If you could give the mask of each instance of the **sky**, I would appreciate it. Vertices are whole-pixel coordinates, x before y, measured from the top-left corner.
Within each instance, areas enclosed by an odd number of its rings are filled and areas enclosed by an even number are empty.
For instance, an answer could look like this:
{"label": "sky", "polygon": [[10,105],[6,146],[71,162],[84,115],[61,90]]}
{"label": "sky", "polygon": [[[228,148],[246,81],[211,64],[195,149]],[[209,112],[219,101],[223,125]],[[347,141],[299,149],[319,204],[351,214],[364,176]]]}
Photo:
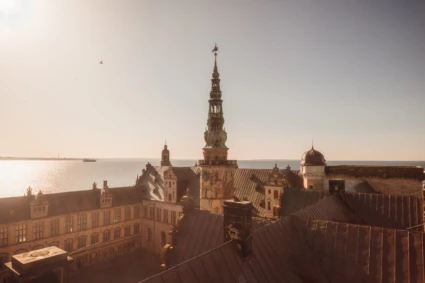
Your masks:
{"label": "sky", "polygon": [[425,5],[424,1],[364,0],[281,0],[277,1],[129,0],[0,0],[0,156],[130,158],[158,158],[166,139],[173,159],[201,159],[214,59],[211,50],[216,42],[219,48],[218,59],[226,130],[228,134],[229,159],[299,159],[312,144],[330,160],[425,160]]}

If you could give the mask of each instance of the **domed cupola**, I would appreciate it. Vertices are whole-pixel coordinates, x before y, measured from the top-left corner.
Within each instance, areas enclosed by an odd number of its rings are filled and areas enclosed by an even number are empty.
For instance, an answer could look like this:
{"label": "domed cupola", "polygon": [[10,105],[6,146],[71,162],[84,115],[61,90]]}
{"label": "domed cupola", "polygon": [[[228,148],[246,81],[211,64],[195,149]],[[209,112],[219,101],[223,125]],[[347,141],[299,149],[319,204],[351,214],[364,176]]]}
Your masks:
{"label": "domed cupola", "polygon": [[301,166],[326,166],[326,161],[324,155],[320,152],[314,149],[313,145],[312,148],[304,153],[301,159]]}

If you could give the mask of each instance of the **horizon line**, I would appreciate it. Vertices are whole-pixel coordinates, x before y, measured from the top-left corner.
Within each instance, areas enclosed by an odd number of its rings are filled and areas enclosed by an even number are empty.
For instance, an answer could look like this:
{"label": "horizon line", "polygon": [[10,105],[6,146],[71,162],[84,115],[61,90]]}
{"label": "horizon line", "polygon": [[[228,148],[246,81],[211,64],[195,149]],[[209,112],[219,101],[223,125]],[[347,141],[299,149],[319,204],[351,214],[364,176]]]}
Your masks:
{"label": "horizon line", "polygon": [[[0,161],[7,161],[8,158],[13,159],[14,158],[18,159],[22,161],[30,161],[36,159],[48,159],[45,161],[53,161],[57,160],[61,161],[68,160],[74,160],[74,161],[86,159],[94,159],[98,160],[113,159],[145,159],[162,160],[158,157],[59,157],[61,158],[53,157],[27,157],[5,156],[0,156]],[[333,159],[329,160],[326,160],[326,162],[332,162],[337,161],[335,162],[346,161],[364,161],[371,162],[375,161],[380,162],[425,162],[425,158],[424,160],[416,159],[418,160],[396,160],[388,159],[384,160],[370,159]],[[236,161],[284,161],[282,160],[289,161],[301,161],[301,159],[287,158],[289,159],[281,158],[283,159],[265,158],[257,158],[255,159],[236,159]],[[203,159],[187,158],[176,158],[169,160],[197,161]],[[10,160],[9,161],[14,161]]]}

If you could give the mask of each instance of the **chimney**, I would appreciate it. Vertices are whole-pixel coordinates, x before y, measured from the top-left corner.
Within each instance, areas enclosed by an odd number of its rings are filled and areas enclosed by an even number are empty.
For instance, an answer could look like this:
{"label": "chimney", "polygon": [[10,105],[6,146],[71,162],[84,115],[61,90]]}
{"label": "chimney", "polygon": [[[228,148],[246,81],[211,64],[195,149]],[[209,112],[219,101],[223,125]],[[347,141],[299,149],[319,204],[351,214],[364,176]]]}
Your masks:
{"label": "chimney", "polygon": [[108,188],[107,181],[108,180],[104,180],[103,183],[103,187],[104,189]]}
{"label": "chimney", "polygon": [[234,199],[229,200],[225,200],[223,205],[224,209],[224,225],[223,230],[224,234],[223,241],[226,242],[230,240],[234,240],[238,246],[240,250],[243,257],[248,256],[252,251],[252,203],[247,201],[238,201]]}

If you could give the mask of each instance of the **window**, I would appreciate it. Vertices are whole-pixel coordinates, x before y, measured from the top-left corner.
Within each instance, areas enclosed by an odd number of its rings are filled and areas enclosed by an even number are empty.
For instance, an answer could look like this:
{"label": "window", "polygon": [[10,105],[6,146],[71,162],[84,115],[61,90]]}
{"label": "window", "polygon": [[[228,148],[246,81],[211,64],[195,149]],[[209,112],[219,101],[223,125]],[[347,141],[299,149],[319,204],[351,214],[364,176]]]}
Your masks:
{"label": "window", "polygon": [[67,216],[66,219],[65,223],[66,225],[66,233],[72,233],[73,231],[73,216]]}
{"label": "window", "polygon": [[154,208],[153,207],[149,207],[149,219],[154,219]]}
{"label": "window", "polygon": [[171,211],[171,223],[172,225],[176,225],[176,211]]}
{"label": "window", "polygon": [[115,228],[114,231],[114,240],[119,239],[120,238],[120,234],[121,230],[120,228]]}
{"label": "window", "polygon": [[124,232],[124,236],[126,237],[130,236],[131,232],[131,226],[127,226],[129,227],[125,227]]}
{"label": "window", "polygon": [[157,221],[161,221],[161,208],[157,208],[156,211],[156,219]]}
{"label": "window", "polygon": [[144,213],[144,217],[147,218],[149,218],[148,211],[148,206],[143,206]]}
{"label": "window", "polygon": [[21,243],[26,241],[26,224],[18,224],[15,229],[16,235],[16,243]]}
{"label": "window", "polygon": [[87,228],[87,214],[78,214],[77,217],[77,231],[79,231],[86,230]]}
{"label": "window", "polygon": [[73,239],[71,238],[67,239],[64,242],[64,249],[68,252],[74,251],[73,250]]}
{"label": "window", "polygon": [[124,212],[125,212],[124,216],[125,220],[130,220],[131,211],[130,207],[125,207]]}
{"label": "window", "polygon": [[278,199],[278,190],[274,190],[274,198],[277,199]]}
{"label": "window", "polygon": [[8,228],[6,227],[2,227],[4,228],[0,228],[0,246],[7,246],[8,244]]}
{"label": "window", "polygon": [[166,223],[168,223],[168,213],[169,211],[165,209],[163,211],[163,221]]}
{"label": "window", "polygon": [[103,242],[107,242],[110,241],[110,230],[105,230],[103,233]]}
{"label": "window", "polygon": [[36,222],[34,228],[34,237],[35,239],[39,239],[43,238],[43,224],[45,223],[41,222]]}
{"label": "window", "polygon": [[121,210],[122,209],[118,208],[114,210],[114,223],[116,223],[120,221],[121,219]]}
{"label": "window", "polygon": [[91,235],[91,242],[92,246],[93,244],[97,244],[99,241],[99,234],[97,233],[95,233]]}
{"label": "window", "polygon": [[136,219],[140,218],[140,206],[136,205],[135,207],[134,205],[134,218]]}
{"label": "window", "polygon": [[147,241],[149,241],[150,242],[152,238],[152,232],[151,228],[148,228],[147,231]]}
{"label": "window", "polygon": [[170,197],[168,199],[171,203],[172,199],[172,195],[171,194],[167,195]]}
{"label": "window", "polygon": [[78,239],[78,249],[83,248],[86,246],[86,238],[88,237],[84,236],[79,236]]}
{"label": "window", "polygon": [[99,225],[99,212],[95,212],[91,214],[92,218],[92,228],[97,228]]}
{"label": "window", "polygon": [[271,190],[268,190],[268,194],[270,195],[271,194]]}
{"label": "window", "polygon": [[106,211],[104,211],[104,216],[103,214],[104,218],[104,225],[109,225],[110,223],[110,211],[108,210]]}
{"label": "window", "polygon": [[134,233],[135,235],[140,233],[140,224],[135,224],[134,227]]}
{"label": "window", "polygon": [[55,219],[51,220],[50,226],[51,230],[51,236],[58,236],[59,234],[59,219]]}
{"label": "window", "polygon": [[268,200],[267,205],[267,209],[270,210],[271,210],[271,204],[270,200]]}

